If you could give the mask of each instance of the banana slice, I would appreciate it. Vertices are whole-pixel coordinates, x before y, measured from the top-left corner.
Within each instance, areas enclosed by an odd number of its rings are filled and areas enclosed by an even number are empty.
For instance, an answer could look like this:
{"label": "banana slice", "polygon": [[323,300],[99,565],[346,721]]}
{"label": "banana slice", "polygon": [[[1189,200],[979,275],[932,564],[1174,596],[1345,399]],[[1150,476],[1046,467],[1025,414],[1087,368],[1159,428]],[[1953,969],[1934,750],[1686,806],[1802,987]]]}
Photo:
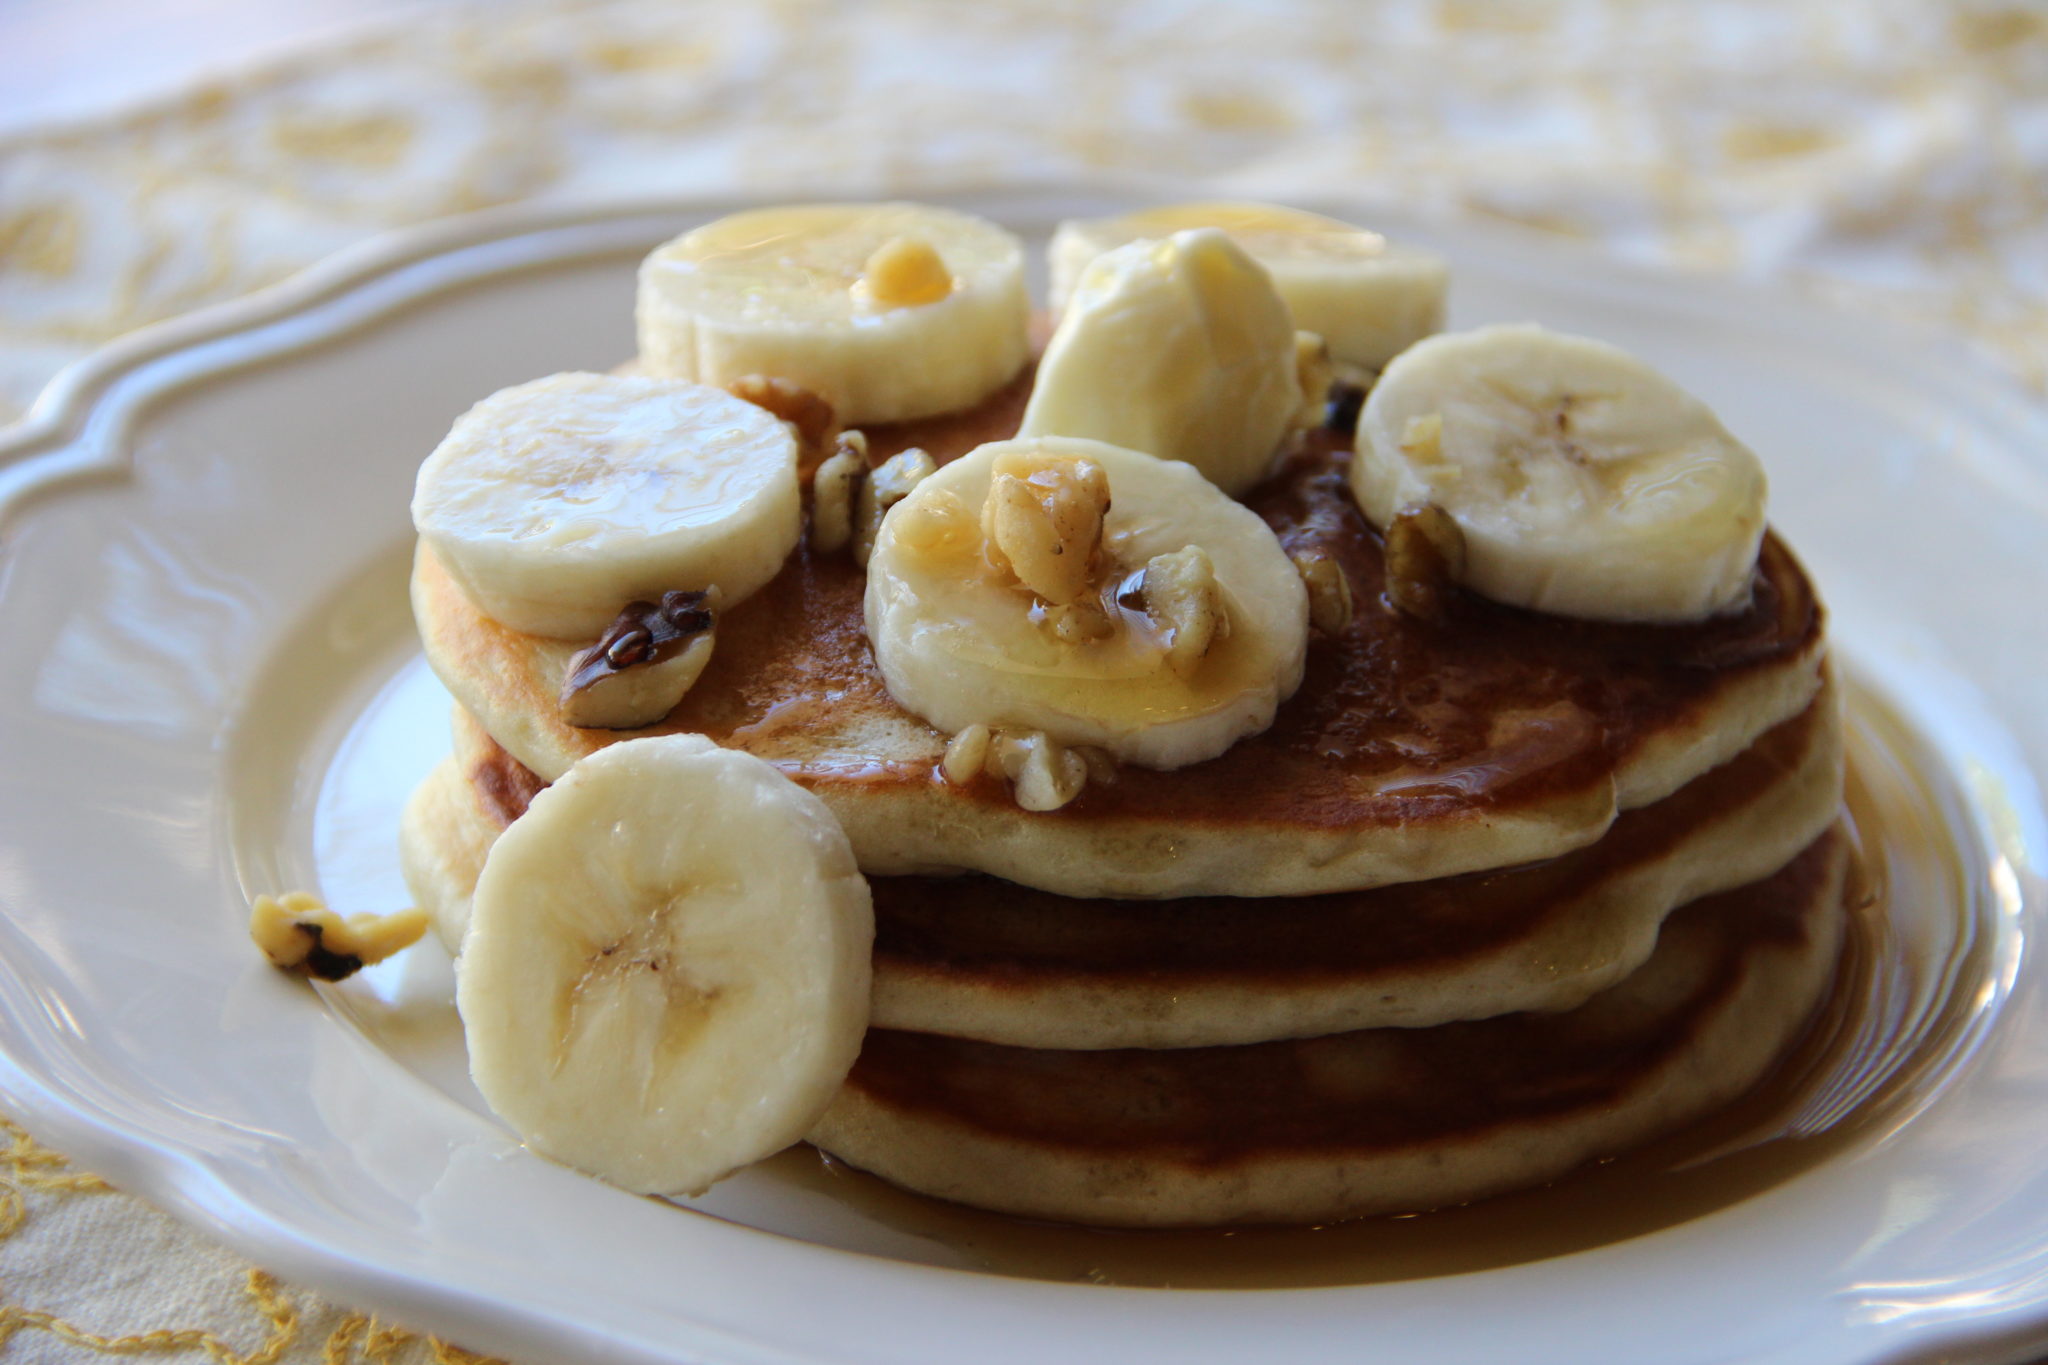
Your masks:
{"label": "banana slice", "polygon": [[622,741],[586,758],[539,795],[491,848],[478,883],[458,969],[457,997],[475,1081],[491,1108],[541,1153],[640,1193],[693,1192],[799,1139],[828,1103],[855,1059],[866,1027],[873,925],[870,897],[841,829],[821,803],[760,760],[691,735]]}
{"label": "banana slice", "polygon": [[1090,263],[1103,253],[1139,238],[1156,238],[1195,228],[1222,228],[1271,274],[1276,289],[1291,311],[1296,327],[1320,334],[1337,360],[1375,371],[1412,343],[1442,328],[1449,272],[1446,261],[1434,254],[1395,245],[1376,233],[1321,215],[1259,203],[1201,202],[1158,207],[1114,218],[1064,221],[1056,231],[1049,250],[1054,307],[1064,307]]}
{"label": "banana slice", "polygon": [[631,599],[659,600],[667,590],[719,588],[728,606],[748,596],[776,574],[801,534],[796,440],[774,415],[719,390],[670,379],[569,373],[499,391],[466,412],[420,469],[412,510],[415,527],[481,611],[514,630],[560,638],[594,638]]}
{"label": "banana slice", "polygon": [[895,204],[783,206],[731,215],[685,234],[650,254],[639,273],[638,326],[641,360],[653,372],[723,385],[757,373],[786,379],[826,397],[846,425],[899,421],[969,408],[1015,376],[1029,356],[1022,248],[1015,236],[980,218],[931,206]]}
{"label": "banana slice", "polygon": [[925,478],[886,518],[869,564],[865,622],[886,686],[899,703],[949,733],[975,726],[1044,734],[1064,745],[1095,746],[1124,761],[1163,770],[1219,755],[1240,737],[1264,729],[1302,679],[1308,603],[1301,579],[1266,524],[1187,465],[1092,441],[1041,437],[985,445]]}
{"label": "banana slice", "polygon": [[1260,480],[1303,406],[1294,326],[1267,273],[1220,231],[1203,229],[1125,245],[1097,258],[1082,276],[1040,364],[1018,435],[1095,439],[1194,466],[1228,494],[1239,494]]}
{"label": "banana slice", "polygon": [[1428,339],[1398,357],[1382,375],[1361,412],[1350,484],[1365,515],[1382,529],[1408,509],[1441,508],[1463,536],[1454,576],[1476,592],[1509,604],[1567,616],[1634,621],[1694,620],[1745,602],[1764,527],[1766,477],[1756,456],[1727,432],[1707,406],[1640,361],[1611,345],[1526,325],[1500,325]]}

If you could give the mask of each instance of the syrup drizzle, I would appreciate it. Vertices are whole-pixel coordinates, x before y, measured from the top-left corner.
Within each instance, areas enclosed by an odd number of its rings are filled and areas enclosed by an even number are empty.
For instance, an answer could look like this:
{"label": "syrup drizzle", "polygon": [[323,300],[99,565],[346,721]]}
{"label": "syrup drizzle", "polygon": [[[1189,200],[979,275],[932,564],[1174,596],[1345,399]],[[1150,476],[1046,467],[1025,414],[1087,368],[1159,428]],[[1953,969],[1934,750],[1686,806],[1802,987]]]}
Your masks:
{"label": "syrup drizzle", "polygon": [[1679,1224],[1747,1199],[1895,1130],[1937,1098],[1987,1024],[1992,992],[1992,909],[1986,867],[1964,837],[1963,800],[1909,726],[1872,692],[1850,680],[1845,686],[1849,763],[1845,812],[1856,854],[1846,895],[1849,920],[1835,986],[1801,1041],[1765,1081],[1731,1107],[1687,1129],[1544,1187],[1426,1214],[1364,1219],[1312,1228],[1249,1227],[1187,1232],[1109,1231],[1040,1223],[982,1212],[902,1191],[802,1146],[766,1163],[778,1179],[831,1196],[897,1232],[935,1241],[975,1269],[1028,1278],[1148,1287],[1291,1288],[1388,1282],[1493,1269],[1607,1245]]}

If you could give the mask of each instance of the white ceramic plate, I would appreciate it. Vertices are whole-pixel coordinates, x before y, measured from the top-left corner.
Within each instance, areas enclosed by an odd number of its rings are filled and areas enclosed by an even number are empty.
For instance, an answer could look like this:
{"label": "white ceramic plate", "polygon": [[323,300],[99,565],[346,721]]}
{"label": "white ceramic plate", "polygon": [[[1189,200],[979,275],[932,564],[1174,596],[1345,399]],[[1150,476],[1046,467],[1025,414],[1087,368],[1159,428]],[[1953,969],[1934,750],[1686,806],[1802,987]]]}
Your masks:
{"label": "white ceramic plate", "polygon": [[[1771,464],[1776,522],[1803,554],[1833,607],[1836,637],[1861,682],[1901,711],[1952,780],[1947,811],[1986,968],[1939,1082],[1828,1162],[1719,1211],[1614,1245],[1478,1273],[1295,1291],[1136,1290],[960,1272],[975,1257],[770,1168],[723,1185],[694,1212],[623,1195],[525,1154],[481,1112],[462,1072],[443,959],[422,951],[321,996],[266,969],[242,932],[250,892],[314,884],[351,910],[401,904],[392,846],[398,802],[446,745],[444,703],[418,660],[405,615],[406,505],[416,464],[461,409],[492,389],[558,369],[607,367],[630,353],[632,266],[651,244],[729,205],[540,216],[495,215],[386,239],[255,299],[141,335],[66,373],[0,459],[0,1103],[90,1165],[285,1274],[470,1344],[535,1360],[831,1362],[1429,1359],[1438,1362],[2010,1360],[2048,1336],[2048,1001],[2025,941],[2040,919],[2048,672],[2048,424],[2040,410],[1951,355],[1733,287],[1651,279],[1485,236],[1413,228],[1456,260],[1458,321],[1532,318],[1635,348],[1710,400]],[[1127,201],[1067,188],[962,201],[1029,234]]]}

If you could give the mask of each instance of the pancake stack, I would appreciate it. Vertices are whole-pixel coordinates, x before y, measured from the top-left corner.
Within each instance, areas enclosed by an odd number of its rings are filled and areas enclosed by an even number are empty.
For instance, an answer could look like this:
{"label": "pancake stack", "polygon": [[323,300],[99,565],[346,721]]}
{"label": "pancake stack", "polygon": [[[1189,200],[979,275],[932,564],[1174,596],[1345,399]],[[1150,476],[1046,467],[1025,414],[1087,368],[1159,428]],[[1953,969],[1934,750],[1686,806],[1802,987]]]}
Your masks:
{"label": "pancake stack", "polygon": [[[869,880],[876,914],[871,1026],[852,1071],[809,1137],[821,1149],[906,1188],[1002,1212],[1116,1227],[1306,1222],[1435,1208],[1545,1181],[1698,1118],[1754,1085],[1798,1037],[1831,982],[1843,925],[1842,737],[1817,598],[1793,556],[1766,534],[1740,605],[1690,622],[1612,622],[1527,610],[1447,584],[1429,613],[1404,609],[1388,573],[1387,535],[1362,512],[1350,480],[1355,408],[1338,401],[1332,423],[1295,437],[1244,499],[1296,562],[1336,565],[1354,608],[1311,636],[1302,682],[1269,726],[1205,761],[1168,771],[1114,764],[1058,810],[1025,811],[1000,776],[947,777],[948,736],[892,698],[865,632],[862,567],[805,539],[766,585],[720,615],[715,652],[679,705],[658,723],[624,732],[572,726],[556,704],[579,644],[512,629],[484,612],[424,541],[414,567],[413,604],[430,663],[457,700],[454,750],[414,795],[402,837],[406,876],[452,950],[460,948],[478,875],[495,838],[580,759],[622,738],[694,733],[768,761],[830,807]],[[1033,392],[1028,370],[966,412],[863,426],[870,465],[917,447],[942,465],[1015,431]]]}

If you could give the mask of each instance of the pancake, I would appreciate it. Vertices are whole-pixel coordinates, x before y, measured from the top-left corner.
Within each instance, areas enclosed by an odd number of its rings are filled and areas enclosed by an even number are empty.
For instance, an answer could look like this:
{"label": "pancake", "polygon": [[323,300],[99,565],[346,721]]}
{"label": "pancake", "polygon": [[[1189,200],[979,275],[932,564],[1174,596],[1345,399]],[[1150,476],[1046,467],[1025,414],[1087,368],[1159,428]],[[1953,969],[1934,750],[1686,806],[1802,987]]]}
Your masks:
{"label": "pancake", "polygon": [[1055,1051],[1018,1048],[910,1032],[871,1030],[854,1070],[809,1140],[848,1163],[922,1193],[1013,1214],[1109,1226],[1175,1227],[1258,1222],[1299,1223],[1437,1208],[1551,1180],[1583,1164],[1675,1129],[1751,1088],[1798,1037],[1832,979],[1845,917],[1842,900],[1848,841],[1833,829],[1772,877],[1689,905],[1668,920],[1654,956],[1621,983],[1568,1013],[1511,1015],[1426,1029],[1367,1030],[1302,1041],[1180,1050]]}
{"label": "pancake", "polygon": [[[1352,1029],[1427,1025],[1517,1011],[1569,1009],[1636,969],[1652,952],[1661,921],[1675,906],[1761,878],[1779,869],[1837,818],[1842,793],[1842,748],[1838,698],[1830,686],[1806,710],[1666,799],[1623,815],[1599,843],[1548,862],[1505,871],[1312,897],[1197,898],[1165,902],[1066,898],[990,878],[874,877],[876,924],[874,1024],[1039,1048],[1190,1047],[1310,1036]],[[458,711],[455,754],[422,787],[407,815],[403,859],[416,896],[452,948],[460,944],[470,894],[490,844],[543,784]]]}
{"label": "pancake", "polygon": [[[1316,433],[1247,499],[1292,551],[1328,553],[1344,567],[1359,608],[1346,632],[1311,644],[1305,681],[1270,729],[1201,764],[1165,774],[1126,766],[1057,812],[1027,813],[991,778],[955,786],[936,770],[946,737],[895,704],[884,689],[863,632],[862,573],[845,554],[815,555],[801,545],[771,584],[721,617],[712,663],[665,721],[630,733],[576,729],[561,720],[555,699],[575,644],[517,634],[480,615],[423,545],[415,563],[412,602],[430,663],[453,694],[520,763],[551,780],[583,755],[623,737],[689,731],[763,757],[818,794],[836,814],[868,874],[985,873],[1068,896],[1303,895],[1443,877],[1557,856],[1598,840],[1619,812],[1660,800],[1805,708],[1821,685],[1822,613],[1802,569],[1776,537],[1766,537],[1749,602],[1742,610],[1689,625],[1624,625],[1537,615],[1453,591],[1441,618],[1420,621],[1385,602],[1380,537],[1360,515],[1345,483],[1343,437]],[[1012,430],[1023,390],[1016,386],[975,414],[871,432],[876,459],[913,441],[946,458]]]}
{"label": "pancake", "polygon": [[400,871],[416,906],[427,912],[436,935],[451,953],[459,953],[470,915],[473,894],[489,849],[509,820],[497,819],[499,810],[472,782],[470,773],[454,754],[439,762],[411,793],[401,819],[399,834]]}
{"label": "pancake", "polygon": [[876,916],[874,1021],[881,1026],[1042,1048],[1189,1047],[1306,1037],[1355,1029],[1426,1026],[1517,1011],[1570,1009],[1634,971],[1652,954],[1663,919],[1677,906],[1770,875],[1814,840],[1839,816],[1844,779],[1838,702],[1831,687],[1798,716],[1766,733],[1750,749],[1659,802],[1623,814],[1599,842],[1556,859],[1506,870],[1311,897],[1191,898],[1164,902],[1067,898],[987,878],[871,878]]}

